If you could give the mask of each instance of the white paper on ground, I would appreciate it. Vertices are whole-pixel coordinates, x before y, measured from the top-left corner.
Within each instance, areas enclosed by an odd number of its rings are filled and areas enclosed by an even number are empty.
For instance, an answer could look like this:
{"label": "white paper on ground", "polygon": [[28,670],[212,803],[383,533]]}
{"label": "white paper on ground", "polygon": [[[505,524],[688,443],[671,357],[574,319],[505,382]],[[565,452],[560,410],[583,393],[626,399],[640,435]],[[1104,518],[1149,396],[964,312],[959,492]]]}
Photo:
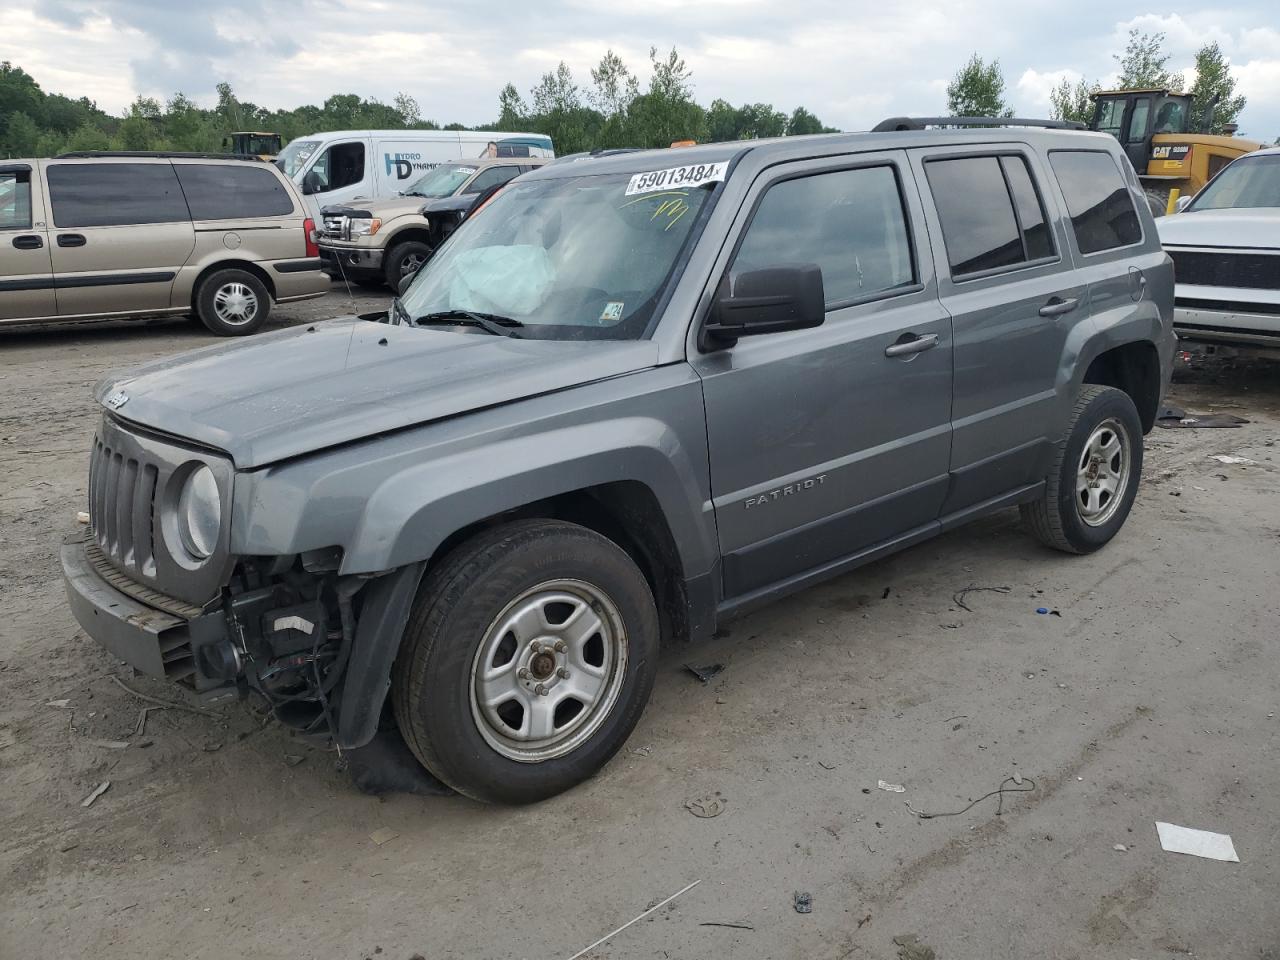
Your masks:
{"label": "white paper on ground", "polygon": [[1186,854],[1214,860],[1230,862],[1239,862],[1231,837],[1227,835],[1185,827],[1158,821],[1156,825],[1162,849],[1166,851]]}

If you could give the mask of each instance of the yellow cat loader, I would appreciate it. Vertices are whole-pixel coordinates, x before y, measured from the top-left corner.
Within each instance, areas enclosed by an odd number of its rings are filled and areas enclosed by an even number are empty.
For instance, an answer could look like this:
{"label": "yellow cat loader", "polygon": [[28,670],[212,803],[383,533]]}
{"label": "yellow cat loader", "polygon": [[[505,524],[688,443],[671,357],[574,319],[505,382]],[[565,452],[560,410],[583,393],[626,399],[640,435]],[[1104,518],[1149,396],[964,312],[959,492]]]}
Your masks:
{"label": "yellow cat loader", "polygon": [[282,148],[282,139],[280,134],[271,132],[247,131],[238,131],[230,134],[224,138],[223,147],[227,153],[239,156],[255,156],[264,161],[274,160]]}
{"label": "yellow cat loader", "polygon": [[[1229,135],[1217,135],[1189,130],[1192,96],[1159,88],[1101,91],[1093,94],[1094,112],[1090,129],[1110,133],[1119,140],[1139,176],[1155,216],[1173,211],[1178,195],[1191,197],[1220,170],[1237,157],[1261,148],[1261,143]],[[1207,131],[1211,126],[1216,97],[1205,110],[1202,125]]]}

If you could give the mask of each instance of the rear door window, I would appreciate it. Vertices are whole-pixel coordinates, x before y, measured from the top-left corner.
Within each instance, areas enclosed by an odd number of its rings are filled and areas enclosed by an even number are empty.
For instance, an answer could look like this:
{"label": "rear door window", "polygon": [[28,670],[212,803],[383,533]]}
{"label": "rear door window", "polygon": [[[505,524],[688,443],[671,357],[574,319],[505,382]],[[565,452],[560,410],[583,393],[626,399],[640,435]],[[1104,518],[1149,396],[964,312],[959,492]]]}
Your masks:
{"label": "rear door window", "polygon": [[1019,154],[934,159],[926,161],[925,171],[941,225],[951,276],[960,279],[1047,260],[1056,254],[1043,203],[1025,158]]}
{"label": "rear door window", "polygon": [[1104,151],[1059,151],[1049,152],[1050,163],[1062,189],[1080,252],[1090,254],[1141,243],[1142,231],[1132,194],[1112,156]]}
{"label": "rear door window", "polygon": [[173,166],[165,162],[144,164],[124,163],[79,163],[51,164],[46,171],[55,226],[65,228],[188,222],[190,215]]}
{"label": "rear door window", "polygon": [[25,170],[0,171],[0,230],[26,230],[32,227],[30,172]]}
{"label": "rear door window", "polygon": [[732,265],[731,275],[786,264],[816,264],[821,268],[828,310],[858,299],[866,299],[916,283],[907,218],[895,169],[887,165],[828,172],[782,181],[769,188],[756,210]]}
{"label": "rear door window", "polygon": [[465,195],[478,194],[492,187],[507,183],[521,173],[522,169],[514,164],[509,166],[497,166],[491,167],[479,173],[463,191]]}
{"label": "rear door window", "polygon": [[193,219],[198,220],[234,219],[285,216],[294,212],[292,197],[277,176],[263,166],[246,162],[242,164],[176,164],[175,169]]}

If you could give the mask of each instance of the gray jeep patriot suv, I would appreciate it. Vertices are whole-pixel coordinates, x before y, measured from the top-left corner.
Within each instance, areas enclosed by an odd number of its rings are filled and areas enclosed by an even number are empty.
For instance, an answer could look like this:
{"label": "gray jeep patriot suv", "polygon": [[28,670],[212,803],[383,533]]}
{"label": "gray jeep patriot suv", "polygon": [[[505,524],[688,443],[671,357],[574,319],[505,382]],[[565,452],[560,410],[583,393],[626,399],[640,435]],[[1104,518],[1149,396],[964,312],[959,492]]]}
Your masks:
{"label": "gray jeep patriot suv", "polygon": [[84,630],[141,671],[207,691],[240,691],[286,722],[353,749],[394,724],[418,759],[439,779],[474,799],[516,803],[548,798],[599,771],[632,732],[653,687],[659,644],[708,637],[726,618],[994,511],[1019,506],[1032,535],[1055,549],[1084,554],[1104,546],[1122,527],[1139,486],[1144,436],[1153,423],[1172,360],[1173,276],[1137,180],[1113,137],[1069,130],[1001,127],[949,130],[909,129],[648,151],[546,166],[512,184],[454,233],[383,317],[344,317],[154,363],[99,385],[102,419],[91,451],[88,529],[61,550],[71,608]]}

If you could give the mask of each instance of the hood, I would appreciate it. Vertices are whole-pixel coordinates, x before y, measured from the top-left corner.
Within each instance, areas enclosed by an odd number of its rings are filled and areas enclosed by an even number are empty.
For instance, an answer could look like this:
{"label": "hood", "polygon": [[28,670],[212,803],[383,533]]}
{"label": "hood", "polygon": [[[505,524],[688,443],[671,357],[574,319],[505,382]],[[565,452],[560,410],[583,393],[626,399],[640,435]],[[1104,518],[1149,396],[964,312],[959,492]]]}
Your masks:
{"label": "hood", "polygon": [[479,194],[457,194],[449,197],[433,199],[428,201],[421,207],[421,211],[424,216],[429,218],[433,215],[444,213],[469,212],[471,208],[479,197]]}
{"label": "hood", "polygon": [[346,317],[218,345],[160,361],[102,380],[95,395],[117,418],[228,452],[238,468],[253,468],[320,449],[467,412],[653,367],[659,354],[653,341],[564,341],[521,339],[397,326]]}
{"label": "hood", "polygon": [[417,214],[422,208],[425,201],[423,197],[398,196],[392,198],[373,200],[361,200],[356,202],[325,207],[322,211],[322,215],[339,215],[378,218],[385,222],[398,217]]}
{"label": "hood", "polygon": [[1156,222],[1161,241],[1164,245],[1275,249],[1280,248],[1280,208],[1242,208],[1237,209],[1190,211],[1159,218]]}

